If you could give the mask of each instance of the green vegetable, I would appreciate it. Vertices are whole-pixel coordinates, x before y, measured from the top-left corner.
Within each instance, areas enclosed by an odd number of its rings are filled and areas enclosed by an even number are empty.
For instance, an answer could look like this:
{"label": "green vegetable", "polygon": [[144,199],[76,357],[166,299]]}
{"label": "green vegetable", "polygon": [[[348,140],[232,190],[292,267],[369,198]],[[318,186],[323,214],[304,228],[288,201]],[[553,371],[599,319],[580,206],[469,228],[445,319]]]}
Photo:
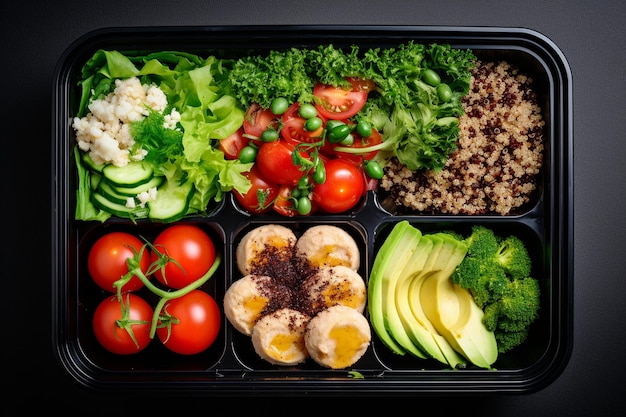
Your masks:
{"label": "green vegetable", "polygon": [[258,153],[258,148],[255,146],[251,145],[247,145],[241,149],[240,153],[238,157],[239,161],[242,163],[246,164],[254,162]]}
{"label": "green vegetable", "polygon": [[359,120],[357,123],[356,130],[359,135],[364,138],[367,138],[372,135],[372,124],[367,121],[363,120]]}
{"label": "green vegetable", "polygon": [[375,179],[380,179],[383,177],[384,173],[383,169],[377,161],[371,160],[364,162],[364,169],[367,175],[372,178]]}
{"label": "green vegetable", "polygon": [[540,289],[538,281],[531,277],[531,260],[526,247],[521,239],[514,235],[502,237],[496,235],[493,230],[484,226],[476,225],[465,241],[468,246],[468,254],[451,275],[452,281],[464,288],[469,289],[475,301],[485,311],[483,322],[488,329],[494,331],[498,342],[498,350],[502,353],[512,349],[525,341],[530,325],[537,319],[540,305]]}
{"label": "green vegetable", "polygon": [[308,131],[314,131],[322,127],[323,123],[323,122],[319,117],[315,116],[312,117],[308,119],[307,119],[304,125],[304,129]]}
{"label": "green vegetable", "polygon": [[278,97],[271,102],[270,109],[271,112],[276,115],[281,115],[288,109],[289,105],[289,104],[288,100],[283,97]]}
{"label": "green vegetable", "polygon": [[[456,146],[458,134],[458,118],[463,112],[461,100],[469,90],[471,72],[477,57],[469,50],[452,49],[449,45],[430,44],[426,45],[410,42],[393,48],[360,50],[356,45],[342,50],[329,45],[308,49],[293,48],[281,51],[274,50],[265,55],[249,56],[236,60],[227,76],[232,90],[244,109],[254,102],[265,108],[270,106],[275,97],[283,97],[292,102],[311,103],[314,84],[318,82],[335,86],[351,87],[345,77],[359,77],[374,81],[375,87],[368,95],[368,99],[363,109],[355,116],[355,120],[365,120],[382,133],[383,143],[358,150],[364,152],[379,150],[378,158],[381,163],[395,156],[410,169],[441,169]],[[450,87],[449,93],[443,86],[439,94],[436,86],[442,83]],[[336,151],[355,152],[348,147],[340,148]],[[430,84],[421,78],[427,76]]]}
{"label": "green vegetable", "polygon": [[421,75],[421,79],[426,83],[431,86],[436,87],[441,83],[441,79],[440,77],[434,70],[430,69],[426,69],[422,71]]}
{"label": "green vegetable", "polygon": [[317,116],[318,112],[314,105],[313,105],[309,103],[304,103],[300,105],[298,109],[298,113],[301,117],[305,119],[309,119]]}
{"label": "green vegetable", "polygon": [[350,127],[343,123],[338,125],[327,131],[326,137],[330,143],[337,143],[341,142],[348,137],[351,131]]}
{"label": "green vegetable", "polygon": [[279,139],[279,133],[276,129],[272,128],[267,128],[269,129],[264,130],[261,135],[261,140],[264,142],[273,142]]}
{"label": "green vegetable", "polygon": [[[252,166],[236,160],[226,160],[223,153],[217,149],[219,140],[227,137],[242,126],[244,113],[237,100],[231,95],[226,77],[231,62],[211,56],[206,59],[196,55],[183,52],[160,52],[144,55],[134,52],[126,52],[98,50],[83,67],[79,84],[82,90],[77,116],[82,117],[89,113],[88,105],[95,99],[103,98],[115,89],[115,78],[139,77],[143,84],[156,84],[165,94],[169,102],[164,115],[174,108],[180,112],[181,119],[177,129],[168,129],[163,126],[163,115],[153,111],[143,120],[131,124],[131,133],[135,142],[135,148],[141,147],[148,152],[144,162],[152,164],[156,174],[163,175],[169,180],[179,178],[192,179],[194,186],[193,198],[189,203],[188,214],[205,212],[210,201],[221,201],[224,192],[234,189],[245,192],[250,188],[250,181],[242,174]],[[78,220],[101,220],[103,216],[87,209],[84,204],[76,214]],[[86,176],[80,176],[78,201],[83,202],[89,200],[90,189],[81,185]]]}

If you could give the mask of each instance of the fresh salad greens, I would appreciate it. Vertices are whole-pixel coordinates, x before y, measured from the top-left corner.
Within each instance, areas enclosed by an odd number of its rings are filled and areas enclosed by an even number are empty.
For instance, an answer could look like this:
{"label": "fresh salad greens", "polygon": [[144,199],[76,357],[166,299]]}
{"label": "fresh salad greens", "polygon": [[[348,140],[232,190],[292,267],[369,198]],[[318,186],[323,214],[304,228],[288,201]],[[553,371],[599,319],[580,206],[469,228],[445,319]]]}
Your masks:
{"label": "fresh salad greens", "polygon": [[[136,56],[115,51],[100,50],[83,66],[80,84],[82,91],[77,117],[85,116],[89,111],[88,105],[94,100],[105,96],[114,90],[116,79],[138,77],[142,84],[155,84],[164,92],[168,100],[168,108],[180,111],[180,129],[175,130],[163,128],[163,115],[153,111],[145,119],[132,123],[131,130],[135,145],[147,151],[145,162],[152,165],[156,175],[163,175],[172,183],[193,182],[192,195],[184,214],[203,213],[211,201],[221,201],[224,192],[234,189],[245,191],[250,187],[249,181],[241,174],[250,169],[251,164],[243,164],[236,160],[227,160],[217,148],[219,141],[236,131],[242,125],[244,113],[234,97],[227,93],[227,70],[222,66],[225,62],[212,56],[205,59],[193,54],[181,52],[159,52],[143,56]],[[88,171],[82,171],[79,180],[77,218],[83,220],[102,220],[109,217],[91,206],[91,189],[82,183],[90,181]],[[131,216],[143,217],[141,213],[135,212]]]}
{"label": "fresh salad greens", "polygon": [[[233,93],[245,109],[254,102],[267,109],[275,97],[285,97],[290,101],[311,102],[313,87],[318,82],[335,86],[350,86],[345,77],[355,77],[372,80],[376,87],[369,95],[365,106],[355,118],[367,120],[382,133],[384,142],[378,146],[380,158],[385,159],[395,156],[410,169],[441,169],[450,155],[456,148],[456,140],[458,136],[458,118],[463,112],[461,100],[469,91],[471,77],[470,70],[475,64],[476,58],[471,50],[455,49],[445,44],[433,44],[427,45],[411,42],[393,48],[360,50],[356,45],[345,51],[326,44],[310,50],[293,48],[282,52],[272,51],[265,55],[244,57],[236,61],[228,75]],[[439,77],[427,77],[434,73]]]}
{"label": "fresh salad greens", "polygon": [[[278,97],[291,103],[313,103],[316,99],[313,93],[315,85],[352,88],[348,78],[366,80],[372,85],[365,104],[352,121],[374,127],[382,136],[383,142],[360,148],[359,152],[377,151],[376,158],[380,165],[395,156],[410,169],[441,169],[456,146],[458,131],[458,118],[462,113],[461,99],[469,90],[471,69],[476,59],[471,50],[461,50],[438,44],[425,45],[411,42],[392,48],[377,48],[362,50],[356,45],[344,50],[331,45],[270,51],[263,55],[226,59],[212,55],[205,58],[192,53],[172,51],[149,53],[98,50],[82,69],[80,82],[81,95],[76,118],[90,116],[90,105],[115,91],[116,81],[137,77],[143,86],[156,85],[168,99],[164,111],[150,109],[147,116],[131,123],[130,133],[134,142],[129,155],[143,155],[143,161],[154,176],[164,176],[161,187],[174,197],[178,188],[190,191],[180,213],[170,213],[152,220],[173,221],[187,214],[204,213],[211,201],[221,201],[224,193],[233,189],[245,193],[252,185],[245,175],[254,163],[226,157],[219,146],[221,141],[239,130],[244,123],[245,111],[255,104],[267,110]],[[140,209],[125,207],[123,187],[114,189],[121,195],[92,198],[103,175],[77,154],[79,176],[76,219],[105,221],[111,213],[133,218],[150,217],[142,200]],[[180,114],[174,129],[166,127],[170,112]],[[353,148],[338,146],[335,151],[354,152]],[[153,206],[166,207],[170,202],[160,201]],[[106,203],[93,205],[94,200]]]}

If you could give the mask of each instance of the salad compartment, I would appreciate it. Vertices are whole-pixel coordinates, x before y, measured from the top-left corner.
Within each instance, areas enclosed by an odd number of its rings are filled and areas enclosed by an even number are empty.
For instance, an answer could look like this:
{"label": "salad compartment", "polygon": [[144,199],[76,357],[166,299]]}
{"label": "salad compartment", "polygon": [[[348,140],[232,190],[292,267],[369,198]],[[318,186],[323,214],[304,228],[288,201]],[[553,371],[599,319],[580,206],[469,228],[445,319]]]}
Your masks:
{"label": "salad compartment", "polygon": [[[236,395],[414,395],[438,393],[526,393],[536,391],[555,381],[568,363],[572,342],[573,247],[572,192],[572,130],[571,75],[567,61],[556,45],[539,33],[527,29],[487,27],[360,26],[318,26],[236,27],[163,27],[111,28],[91,32],[70,45],[59,61],[55,74],[52,151],[53,303],[53,343],[58,362],[78,384],[94,390],[145,390],[213,396]],[[383,190],[369,190],[352,210],[343,213],[288,217],[272,212],[259,215],[251,214],[240,206],[231,192],[209,207],[206,215],[189,215],[176,222],[197,225],[209,235],[222,259],[215,273],[201,288],[215,298],[222,314],[219,335],[207,350],[193,355],[175,354],[159,343],[151,343],[144,351],[131,355],[117,355],[106,351],[96,340],[91,325],[94,309],[108,295],[90,279],[87,263],[90,248],[98,238],[111,231],[126,231],[151,241],[169,225],[144,219],[135,221],[113,217],[103,222],[75,220],[78,180],[73,148],[77,140],[71,124],[80,100],[79,78],[82,66],[98,49],[126,51],[183,51],[206,56],[213,55],[235,58],[270,50],[331,44],[340,49],[358,45],[362,48],[392,47],[405,42],[450,44],[454,48],[470,49],[483,61],[507,61],[532,78],[537,101],[542,110],[544,143],[543,164],[530,201],[507,215],[484,214],[478,215],[423,214],[390,204]],[[254,350],[250,338],[234,329],[224,315],[223,296],[231,284],[243,276],[237,267],[236,248],[245,233],[261,225],[276,224],[290,228],[298,236],[314,225],[334,225],[346,231],[354,239],[360,252],[359,273],[367,285],[376,255],[395,224],[405,220],[423,232],[453,232],[467,236],[475,225],[487,226],[499,235],[518,235],[528,248],[532,263],[532,276],[538,279],[541,291],[539,317],[532,325],[524,345],[500,355],[491,370],[471,366],[453,371],[435,360],[395,354],[381,343],[374,331],[367,352],[348,369],[327,369],[310,360],[295,366],[275,366],[261,359]],[[144,288],[138,292],[153,304],[158,299]]]}

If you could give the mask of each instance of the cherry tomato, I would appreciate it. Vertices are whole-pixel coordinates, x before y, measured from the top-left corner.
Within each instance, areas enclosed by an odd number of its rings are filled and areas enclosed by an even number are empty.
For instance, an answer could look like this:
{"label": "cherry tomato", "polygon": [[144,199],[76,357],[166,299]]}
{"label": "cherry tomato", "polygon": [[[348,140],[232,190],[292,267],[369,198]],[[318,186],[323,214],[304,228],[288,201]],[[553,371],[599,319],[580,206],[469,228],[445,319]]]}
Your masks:
{"label": "cherry tomato", "polygon": [[250,106],[244,116],[243,127],[244,133],[260,140],[261,136],[265,130],[271,127],[277,130],[279,123],[278,124],[279,117],[273,113],[270,109],[265,109],[255,103]]}
{"label": "cherry tomato", "polygon": [[[273,205],[273,209],[282,216],[291,217],[299,215],[311,215],[318,211],[319,205],[314,201],[309,199],[309,201],[303,203],[309,204],[308,213],[304,214],[298,210],[294,202],[292,193],[296,187],[289,185],[282,185],[280,188],[279,193]],[[302,199],[301,195],[298,200]],[[303,206],[299,208],[302,210]]]}
{"label": "cherry tomato", "polygon": [[[294,165],[292,158],[292,154],[295,150],[295,146],[283,140],[265,143],[261,146],[257,155],[256,163],[262,175],[269,181],[278,184],[296,184],[303,174],[299,165]],[[310,156],[305,152],[299,151],[299,154],[306,159],[310,159]]]}
{"label": "cherry tomato", "polygon": [[171,288],[178,289],[185,287],[200,278],[208,271],[215,261],[216,253],[214,245],[210,237],[199,226],[181,223],[169,226],[160,233],[153,242],[156,251],[150,252],[151,263],[155,263],[159,257],[157,253],[165,255],[176,262],[169,261],[161,268],[156,269],[153,274],[159,282]]}
{"label": "cherry tomato", "polygon": [[362,108],[366,101],[369,92],[374,86],[372,81],[353,78],[347,78],[353,87],[350,90],[319,83],[315,85],[313,93],[316,98],[315,103],[317,109],[320,115],[330,119],[346,119],[356,114]]}
{"label": "cherry tomato", "polygon": [[332,159],[325,163],[327,180],[322,184],[316,184],[313,190],[312,200],[318,204],[321,210],[331,213],[338,213],[346,211],[355,206],[363,194],[364,184],[363,174],[359,167],[343,158]]}
{"label": "cherry tomato", "polygon": [[221,314],[218,306],[213,297],[198,288],[178,298],[171,299],[166,302],[160,314],[160,318],[156,331],[158,337],[167,348],[176,353],[188,355],[199,353],[207,349],[215,340],[218,336],[221,324]]}
{"label": "cherry tomato", "polygon": [[226,159],[234,160],[238,158],[240,153],[242,149],[248,145],[250,139],[244,136],[244,131],[242,127],[232,134],[225,138],[219,141],[219,148],[224,154]]}
{"label": "cherry tomato", "polygon": [[234,189],[234,195],[236,199],[243,208],[252,213],[260,214],[271,210],[274,201],[278,195],[280,186],[265,179],[261,173],[256,163],[249,172],[242,173],[251,181],[251,187],[244,195]]}
{"label": "cherry tomato", "polygon": [[[354,140],[350,146],[339,144],[334,145],[333,147],[348,147],[356,150],[380,144],[382,143],[382,137],[376,129],[372,129],[370,136],[364,138],[355,132],[353,132]],[[363,153],[355,153],[335,151],[334,152],[337,157],[347,159],[357,164],[359,164],[365,160],[370,160],[379,152],[377,149],[372,151]]]}
{"label": "cherry tomato", "polygon": [[283,126],[281,130],[281,135],[286,141],[295,145],[302,142],[309,143],[319,141],[323,131],[323,126],[327,118],[318,116],[322,123],[318,128],[311,131],[307,130],[306,127],[307,119],[300,115],[300,103],[297,102],[292,104],[282,116],[282,122]]}
{"label": "cherry tomato", "polygon": [[[134,257],[133,247],[139,253],[143,245],[142,241],[134,235],[123,232],[111,232],[100,237],[91,248],[88,255],[88,270],[91,277],[96,284],[104,290],[111,292],[117,291],[113,284],[128,272],[126,260]],[[121,288],[125,292],[136,291],[144,286],[143,282],[135,275]],[[150,258],[149,251],[145,250],[140,260],[140,267],[145,276],[150,264]]]}
{"label": "cherry tomato", "polygon": [[95,336],[99,343],[107,350],[116,354],[125,355],[137,353],[145,349],[151,341],[150,332],[153,309],[144,299],[132,293],[124,293],[120,303],[116,295],[107,297],[97,307],[93,315],[92,325]]}

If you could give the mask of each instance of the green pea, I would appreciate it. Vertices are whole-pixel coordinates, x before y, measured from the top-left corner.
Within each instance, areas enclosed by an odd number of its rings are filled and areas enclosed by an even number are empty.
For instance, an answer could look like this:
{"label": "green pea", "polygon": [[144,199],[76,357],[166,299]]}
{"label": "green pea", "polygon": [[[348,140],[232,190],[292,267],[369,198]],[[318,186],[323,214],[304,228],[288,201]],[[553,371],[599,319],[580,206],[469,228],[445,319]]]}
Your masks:
{"label": "green pea", "polygon": [[352,146],[354,143],[354,137],[350,132],[340,143],[341,145],[346,146]]}
{"label": "green pea", "polygon": [[298,114],[303,118],[305,119],[309,119],[313,117],[316,117],[318,113],[317,110],[313,104],[307,103],[303,103],[305,104],[301,104],[298,110]]}
{"label": "green pea", "polygon": [[327,134],[327,138],[330,143],[338,143],[344,140],[351,132],[350,127],[344,124],[342,124],[332,128]]}
{"label": "green pea", "polygon": [[442,83],[437,86],[437,93],[439,98],[441,102],[449,102],[452,98],[452,91],[449,85],[445,84],[446,83]]}
{"label": "green pea", "polygon": [[375,161],[370,160],[365,162],[364,167],[366,174],[370,177],[374,179],[380,179],[383,177],[384,173],[383,169],[379,163]]}
{"label": "green pea", "polygon": [[372,133],[372,125],[368,122],[364,120],[359,120],[356,127],[357,132],[360,136],[364,138],[368,138]]}
{"label": "green pea", "polygon": [[262,141],[265,142],[272,142],[276,141],[279,137],[279,133],[277,130],[269,128],[262,132],[261,137]]}
{"label": "green pea", "polygon": [[273,100],[270,106],[270,110],[273,114],[277,115],[281,115],[282,114],[288,109],[289,105],[289,103],[287,99],[282,97],[278,97]]}
{"label": "green pea", "polygon": [[440,84],[441,80],[440,76],[433,70],[429,69],[426,69],[422,71],[421,75],[421,79],[426,83],[434,87],[438,86]]}
{"label": "green pea", "polygon": [[242,148],[238,157],[238,160],[242,163],[250,163],[255,161],[258,151],[258,149],[254,146],[249,145]]}
{"label": "green pea", "polygon": [[345,125],[345,123],[344,122],[339,120],[331,119],[326,122],[326,127],[325,125],[326,130],[330,131],[331,130],[335,127],[341,125]]}
{"label": "green pea", "polygon": [[326,180],[326,170],[322,162],[315,167],[312,176],[313,181],[318,184],[323,184]]}
{"label": "green pea", "polygon": [[314,116],[314,117],[307,119],[304,125],[304,129],[307,131],[314,131],[322,127],[323,123],[323,121],[318,117]]}
{"label": "green pea", "polygon": [[312,208],[312,205],[311,201],[308,196],[303,196],[298,199],[297,206],[297,210],[300,215],[307,215],[311,212]]}
{"label": "green pea", "polygon": [[309,178],[307,175],[303,175],[299,180],[297,185],[297,189],[305,189],[308,187],[309,183]]}

